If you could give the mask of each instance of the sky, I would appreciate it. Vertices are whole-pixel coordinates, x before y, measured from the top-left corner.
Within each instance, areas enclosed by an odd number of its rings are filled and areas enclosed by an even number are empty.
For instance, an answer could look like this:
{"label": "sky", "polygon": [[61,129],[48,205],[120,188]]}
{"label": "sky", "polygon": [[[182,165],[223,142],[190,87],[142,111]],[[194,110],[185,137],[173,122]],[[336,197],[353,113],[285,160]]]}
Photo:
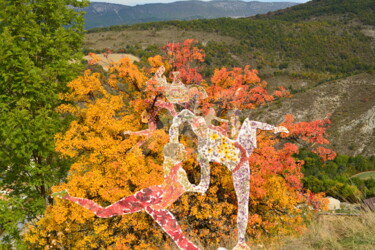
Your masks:
{"label": "sky", "polygon": [[[132,6],[139,4],[156,3],[167,3],[179,1],[180,0],[90,0],[93,2],[103,2],[114,3]],[[255,1],[266,2],[292,2],[303,3],[308,2],[308,0],[257,0]],[[248,2],[251,0],[242,0]]]}

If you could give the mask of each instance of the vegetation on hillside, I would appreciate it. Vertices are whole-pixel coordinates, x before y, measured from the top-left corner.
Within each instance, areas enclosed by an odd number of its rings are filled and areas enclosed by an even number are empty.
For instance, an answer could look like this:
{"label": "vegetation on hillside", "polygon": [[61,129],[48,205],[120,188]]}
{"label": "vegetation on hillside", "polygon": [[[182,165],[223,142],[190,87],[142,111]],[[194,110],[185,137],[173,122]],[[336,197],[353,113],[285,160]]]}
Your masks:
{"label": "vegetation on hillside", "polygon": [[375,156],[368,157],[360,156],[356,156],[338,155],[333,161],[322,162],[320,158],[315,154],[305,151],[301,151],[297,158],[305,161],[302,171],[305,177],[302,179],[305,188],[315,192],[324,192],[328,195],[339,199],[342,201],[357,202],[375,196],[375,178],[367,178],[365,179],[355,176],[356,174],[368,171],[375,171]]}
{"label": "vegetation on hillside", "polygon": [[[213,64],[217,67],[224,66],[230,66],[232,58],[241,63],[255,60],[258,68],[271,67],[278,70],[290,71],[309,71],[336,74],[352,74],[375,69],[375,51],[371,44],[372,39],[364,35],[359,27],[348,26],[334,21],[317,21],[295,22],[276,20],[261,20],[221,18],[219,19],[184,21],[173,21],[131,25],[133,26],[114,26],[92,30],[88,32],[96,32],[130,30],[156,30],[167,29],[172,27],[187,31],[200,31],[216,33],[221,36],[229,36],[237,39],[236,43],[223,43],[211,42],[206,45],[209,51],[215,51],[208,59],[207,64]],[[226,50],[229,56],[222,56],[218,51]],[[114,48],[118,50],[127,48]],[[294,65],[291,69],[287,67]]]}
{"label": "vegetation on hillside", "polygon": [[342,21],[346,22],[354,19],[355,21],[359,20],[364,24],[371,25],[375,25],[375,2],[372,0],[313,0],[306,3],[291,7],[287,9],[277,11],[264,15],[258,15],[254,18],[259,19],[275,19],[287,21],[297,21],[308,20],[313,18],[328,17],[338,17]]}

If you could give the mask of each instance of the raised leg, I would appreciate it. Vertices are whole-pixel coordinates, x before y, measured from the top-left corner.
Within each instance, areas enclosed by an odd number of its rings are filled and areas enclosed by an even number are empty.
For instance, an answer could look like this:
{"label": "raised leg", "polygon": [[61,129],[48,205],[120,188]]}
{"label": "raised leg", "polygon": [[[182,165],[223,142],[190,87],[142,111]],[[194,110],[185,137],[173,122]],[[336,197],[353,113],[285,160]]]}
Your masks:
{"label": "raised leg", "polygon": [[238,229],[238,244],[243,245],[245,244],[245,237],[248,220],[248,208],[249,204],[250,184],[250,169],[247,160],[233,175],[233,181],[238,203],[237,225]]}
{"label": "raised leg", "polygon": [[154,204],[158,204],[161,200],[162,193],[161,189],[157,186],[152,186],[154,187],[146,188],[138,192],[133,195],[126,197],[113,204],[106,207],[103,207],[91,200],[81,198],[73,197],[67,194],[62,198],[68,200],[69,200],[91,211],[101,218],[108,218],[113,216],[127,214],[137,212],[142,210],[146,207]]}
{"label": "raised leg", "polygon": [[189,250],[197,250],[200,249],[196,246],[186,238],[183,234],[181,229],[172,213],[167,210],[163,209],[159,210],[155,210],[149,207],[146,207],[145,209],[147,213],[151,215],[154,219],[163,229],[168,235],[170,235],[180,249]]}

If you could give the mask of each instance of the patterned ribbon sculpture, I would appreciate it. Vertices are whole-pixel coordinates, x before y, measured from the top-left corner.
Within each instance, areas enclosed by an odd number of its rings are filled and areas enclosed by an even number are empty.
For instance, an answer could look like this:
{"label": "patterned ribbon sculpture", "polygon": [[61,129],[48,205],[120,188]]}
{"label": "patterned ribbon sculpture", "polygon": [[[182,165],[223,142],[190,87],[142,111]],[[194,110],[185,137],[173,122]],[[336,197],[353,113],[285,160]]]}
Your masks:
{"label": "patterned ribbon sculpture", "polygon": [[167,143],[164,148],[164,160],[163,164],[164,176],[164,182],[160,185],[148,187],[139,191],[133,195],[126,197],[107,207],[103,207],[91,200],[80,198],[70,196],[65,190],[61,192],[54,193],[53,196],[57,196],[75,203],[91,211],[100,218],[104,218],[138,212],[143,210],[153,217],[154,219],[175,242],[180,249],[194,250],[199,248],[187,239],[183,234],[181,229],[172,213],[166,209],[170,205],[180,197],[183,193],[188,191],[195,192],[202,192],[199,187],[189,182],[185,171],[182,167],[182,161],[186,154],[184,146],[179,143]]}
{"label": "patterned ribbon sculpture", "polygon": [[245,236],[248,220],[248,209],[250,189],[250,170],[248,162],[248,158],[256,146],[256,129],[267,130],[272,130],[276,133],[281,132],[289,133],[285,127],[275,127],[271,125],[255,121],[245,120],[240,129],[236,140],[231,140],[218,130],[212,128],[208,125],[203,117],[197,116],[190,111],[185,109],[180,112],[174,119],[169,132],[171,142],[178,142],[179,138],[179,126],[184,122],[188,122],[191,126],[194,132],[198,137],[198,161],[201,167],[201,179],[200,184],[197,188],[204,192],[208,189],[210,179],[209,176],[210,171],[209,162],[216,162],[226,166],[232,173],[234,186],[238,202],[238,213],[237,217],[238,237],[238,243],[235,249],[249,249],[245,242]]}
{"label": "patterned ribbon sculpture", "polygon": [[[157,100],[151,112],[144,113],[142,119],[150,125],[148,129],[136,132],[125,131],[125,134],[147,135],[147,139],[156,129],[156,120],[157,112],[162,108],[168,109],[173,117],[173,122],[169,130],[170,142],[164,146],[164,160],[163,164],[164,176],[164,182],[160,185],[148,187],[107,207],[103,207],[91,200],[71,196],[65,191],[54,193],[53,196],[58,196],[64,199],[69,200],[93,212],[99,217],[104,218],[138,212],[144,210],[154,218],[167,234],[171,236],[180,249],[199,249],[186,238],[173,215],[166,209],[186,191],[205,193],[209,187],[210,175],[210,162],[216,162],[226,166],[232,173],[234,186],[238,202],[237,226],[238,230],[238,242],[234,249],[249,249],[245,242],[245,236],[248,220],[248,212],[250,188],[250,171],[248,159],[256,146],[256,129],[271,130],[275,133],[283,132],[288,133],[286,127],[275,127],[271,125],[247,119],[241,125],[235,115],[231,117],[232,129],[230,133],[233,139],[228,138],[227,133],[223,128],[211,125],[211,121],[229,122],[216,116],[215,110],[210,109],[205,117],[195,115],[192,111],[185,109],[178,114],[175,110],[174,104],[185,104],[193,99],[199,100],[207,96],[205,91],[196,87],[185,86],[178,77],[178,72],[174,72],[174,80],[172,84],[168,84],[163,74],[165,70],[163,66],[157,70],[153,79],[157,82],[157,87],[163,87],[165,96],[168,102]],[[186,154],[185,148],[179,141],[179,126],[185,122],[189,123],[198,138],[198,161],[201,167],[201,178],[199,186],[190,183],[182,166],[182,162]],[[195,113],[195,104],[193,108]]]}

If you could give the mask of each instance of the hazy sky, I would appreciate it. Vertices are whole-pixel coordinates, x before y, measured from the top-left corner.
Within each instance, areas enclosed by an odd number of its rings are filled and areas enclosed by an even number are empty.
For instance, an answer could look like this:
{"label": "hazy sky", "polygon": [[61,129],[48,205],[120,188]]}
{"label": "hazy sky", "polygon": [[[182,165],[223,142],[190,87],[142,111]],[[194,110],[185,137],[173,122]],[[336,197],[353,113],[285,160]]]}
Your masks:
{"label": "hazy sky", "polygon": [[[90,0],[93,2],[103,2],[116,3],[126,5],[131,5],[131,6],[139,4],[154,3],[167,3],[179,1],[180,0]],[[258,0],[256,1],[265,2],[294,2],[303,3],[308,2],[308,0]],[[250,0],[243,0],[247,2],[252,1]]]}

